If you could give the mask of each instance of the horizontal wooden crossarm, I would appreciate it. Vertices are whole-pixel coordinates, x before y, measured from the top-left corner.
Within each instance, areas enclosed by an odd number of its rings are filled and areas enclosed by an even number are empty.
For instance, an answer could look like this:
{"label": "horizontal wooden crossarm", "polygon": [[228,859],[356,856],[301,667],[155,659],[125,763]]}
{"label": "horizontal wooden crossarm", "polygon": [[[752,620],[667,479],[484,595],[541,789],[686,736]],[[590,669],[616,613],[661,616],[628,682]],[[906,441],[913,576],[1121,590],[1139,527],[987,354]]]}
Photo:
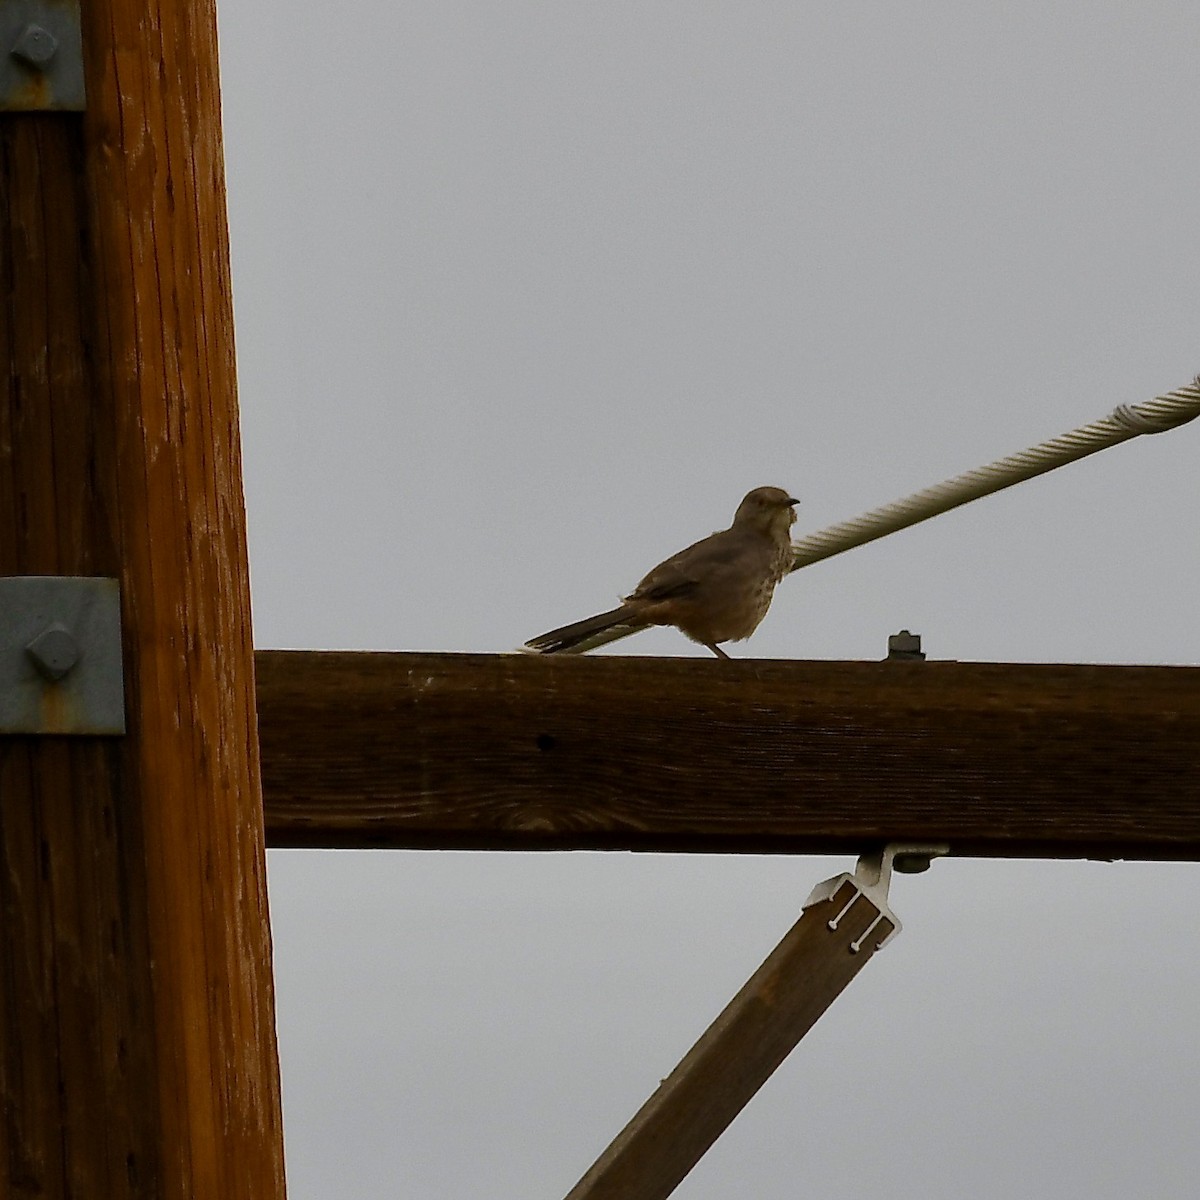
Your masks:
{"label": "horizontal wooden crossarm", "polygon": [[259,651],[257,657],[260,736],[269,846],[850,853],[888,842],[945,842],[959,855],[1200,861],[1200,668],[931,662],[840,662]]}

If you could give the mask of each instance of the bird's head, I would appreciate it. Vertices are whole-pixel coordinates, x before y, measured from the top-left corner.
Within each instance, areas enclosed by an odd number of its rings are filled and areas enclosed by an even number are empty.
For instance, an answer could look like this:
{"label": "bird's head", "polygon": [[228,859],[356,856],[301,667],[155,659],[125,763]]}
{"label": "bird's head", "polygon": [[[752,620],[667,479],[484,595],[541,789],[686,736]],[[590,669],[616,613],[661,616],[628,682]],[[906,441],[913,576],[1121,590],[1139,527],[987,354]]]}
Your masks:
{"label": "bird's head", "polygon": [[734,525],[754,528],[773,536],[786,538],[791,526],[796,521],[795,506],[800,502],[786,491],[776,487],[765,486],[756,488],[748,493],[739,505],[734,518]]}

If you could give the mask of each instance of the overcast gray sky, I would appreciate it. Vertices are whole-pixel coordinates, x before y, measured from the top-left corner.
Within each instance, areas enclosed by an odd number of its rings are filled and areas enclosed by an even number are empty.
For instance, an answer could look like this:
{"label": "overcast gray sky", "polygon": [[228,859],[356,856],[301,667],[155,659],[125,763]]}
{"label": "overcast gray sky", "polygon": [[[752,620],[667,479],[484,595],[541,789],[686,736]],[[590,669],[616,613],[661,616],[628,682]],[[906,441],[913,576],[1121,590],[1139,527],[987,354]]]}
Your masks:
{"label": "overcast gray sky", "polygon": [[[259,647],[506,651],[542,630],[607,607],[660,558],[720,526],[749,487],[777,483],[803,498],[797,533],[816,529],[1187,382],[1200,367],[1200,94],[1194,86],[1200,7],[1180,3],[535,3],[530,0],[341,4],[221,0],[223,91],[256,638]],[[851,865],[832,859],[271,852],[270,866],[291,1199],[563,1195],[787,929],[812,884]],[[948,861],[892,890],[905,933],[860,976],[677,1193],[688,1200],[882,1192],[894,1197],[1192,1198],[1200,1179],[1197,866]],[[930,657],[1004,661],[1189,663],[1200,661],[1197,426],[1135,442],[790,577],[743,657],[875,659],[902,626],[922,633]],[[621,643],[621,653],[708,654],[667,630]]]}

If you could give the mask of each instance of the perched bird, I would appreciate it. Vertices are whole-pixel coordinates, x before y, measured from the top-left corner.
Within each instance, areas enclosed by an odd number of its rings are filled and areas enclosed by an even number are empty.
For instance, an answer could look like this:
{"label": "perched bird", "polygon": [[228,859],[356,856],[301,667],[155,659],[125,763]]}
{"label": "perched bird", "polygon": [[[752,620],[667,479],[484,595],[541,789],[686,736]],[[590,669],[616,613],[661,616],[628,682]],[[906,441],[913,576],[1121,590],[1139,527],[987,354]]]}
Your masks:
{"label": "perched bird", "polygon": [[795,520],[794,506],[799,502],[779,487],[759,487],[748,493],[737,508],[731,526],[688,547],[653,568],[617,608],[538,636],[525,643],[529,650],[549,654],[567,650],[602,632],[621,626],[640,628],[650,625],[673,626],[721,658],[729,658],[718,643],[748,639],[767,613],[776,585],[791,568],[793,558],[789,530]]}

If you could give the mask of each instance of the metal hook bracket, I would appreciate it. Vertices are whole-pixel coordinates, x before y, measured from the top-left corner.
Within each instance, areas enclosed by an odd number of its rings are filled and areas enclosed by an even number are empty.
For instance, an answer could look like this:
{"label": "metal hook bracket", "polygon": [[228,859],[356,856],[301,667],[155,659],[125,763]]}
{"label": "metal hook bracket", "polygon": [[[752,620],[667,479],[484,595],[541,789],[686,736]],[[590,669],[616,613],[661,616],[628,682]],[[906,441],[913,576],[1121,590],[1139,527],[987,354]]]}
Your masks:
{"label": "metal hook bracket", "polygon": [[860,856],[853,873],[843,873],[817,884],[802,906],[807,909],[831,899],[845,883],[849,882],[855,890],[836,915],[829,919],[828,928],[835,931],[861,896],[865,897],[877,911],[877,915],[849,947],[851,953],[858,953],[885,918],[892,928],[874,948],[879,950],[901,930],[901,923],[888,906],[888,893],[892,873],[919,873],[928,869],[933,859],[950,853],[946,844],[925,844],[891,843],[881,850]]}

